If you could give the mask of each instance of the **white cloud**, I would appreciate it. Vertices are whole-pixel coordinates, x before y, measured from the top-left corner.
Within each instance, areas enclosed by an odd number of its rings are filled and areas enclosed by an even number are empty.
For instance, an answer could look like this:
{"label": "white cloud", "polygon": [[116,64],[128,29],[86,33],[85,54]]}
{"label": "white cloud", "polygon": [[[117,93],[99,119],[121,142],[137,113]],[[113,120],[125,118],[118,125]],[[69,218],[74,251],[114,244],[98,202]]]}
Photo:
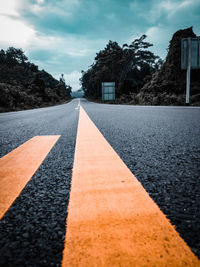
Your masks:
{"label": "white cloud", "polygon": [[[163,0],[159,1],[157,0],[154,0],[150,1],[135,1],[130,4],[130,8],[136,15],[136,16],[140,17],[144,20],[149,24],[152,24],[156,25],[161,22],[166,18],[169,20],[172,20],[174,16],[178,13],[180,13],[193,7],[196,5],[198,6],[200,4],[199,0]],[[144,5],[144,9],[140,7],[142,7],[142,5]],[[151,5],[148,4],[151,3]]]}
{"label": "white cloud", "polygon": [[[71,86],[73,91],[75,91],[79,89],[80,89],[81,86],[79,80],[80,79],[82,75],[81,72],[76,71],[72,71],[74,72],[64,74],[64,76],[66,83],[67,84]],[[57,78],[59,78],[58,75]]]}
{"label": "white cloud", "polygon": [[181,11],[181,10],[192,6],[198,3],[199,0],[192,0],[176,1],[168,0],[166,1],[167,0],[160,2],[159,8],[161,9],[165,9],[168,13],[168,17],[170,17],[170,16],[175,14],[177,12]]}
{"label": "white cloud", "polygon": [[44,2],[44,0],[37,0],[38,5],[39,4],[43,4]]}
{"label": "white cloud", "polygon": [[154,27],[150,27],[146,32],[145,34],[148,36],[148,40],[153,43],[158,43],[163,42],[165,43],[167,39],[168,41],[168,36],[169,32],[166,30],[162,28],[164,27],[155,26]]}
{"label": "white cloud", "polygon": [[[83,36],[80,36],[71,34],[67,34],[63,37],[64,36],[50,36],[43,34],[45,33],[36,32],[34,28],[26,24],[17,17],[8,16],[4,15],[0,15],[0,43],[3,48],[10,46],[14,46],[22,48],[27,52],[38,50],[55,51],[59,51],[59,54],[71,57],[72,58],[81,58],[86,57],[93,54],[97,51],[97,47],[101,48],[106,42],[106,40],[89,40]],[[57,58],[49,58],[49,63],[52,64],[56,62]]]}
{"label": "white cloud", "polygon": [[0,14],[9,15],[17,16],[19,15],[17,11],[16,10],[16,0],[7,0],[3,1],[3,5],[1,2],[0,10]]}
{"label": "white cloud", "polygon": [[176,2],[172,1],[174,2],[167,0],[169,1],[164,1],[160,3],[160,8],[163,8],[168,11],[176,10],[180,5],[180,3]]}
{"label": "white cloud", "polygon": [[58,51],[55,58],[53,57],[49,58],[49,63],[56,63],[59,57],[67,57],[71,60],[72,58],[76,59],[80,58],[80,60],[85,60],[83,59],[89,56],[93,56],[94,57],[96,52],[101,49],[106,45],[107,41],[108,40],[102,39],[98,39],[92,40],[88,39],[83,36],[69,34],[65,33],[67,34],[64,37],[58,36],[49,36],[37,32],[29,41],[30,46],[25,49],[29,52],[39,50],[54,51],[52,52]]}
{"label": "white cloud", "polygon": [[[65,0],[53,1],[37,0],[33,1],[35,2],[28,0],[13,0],[17,2],[17,9],[19,12],[22,11],[27,11],[36,15],[42,16],[48,14],[48,15],[52,14],[56,14],[66,19],[68,19],[72,18],[75,12],[80,5],[80,0]],[[9,0],[9,1],[13,1],[11,0]]]}
{"label": "white cloud", "polygon": [[82,57],[86,56],[89,52],[89,50],[87,49],[76,49],[70,48],[67,50],[67,54],[74,57]]}
{"label": "white cloud", "polygon": [[159,55],[163,60],[166,56],[167,52],[167,50],[166,50],[170,40],[172,37],[173,32],[170,26],[168,29],[165,25],[160,26],[151,27],[147,30],[145,34],[147,35],[147,41],[153,44],[153,46],[148,49],[155,53],[155,55]]}
{"label": "white cloud", "polygon": [[26,46],[35,35],[35,32],[33,28],[23,23],[23,22],[4,15],[0,15],[0,33],[1,31],[0,38],[0,42],[3,42],[6,46],[6,44],[9,46]]}
{"label": "white cloud", "polygon": [[36,15],[43,11],[45,8],[46,7],[43,7],[39,4],[33,4],[31,7],[31,9],[32,13],[36,14]]}
{"label": "white cloud", "polygon": [[180,7],[187,7],[192,5],[195,4],[196,1],[194,0],[187,0],[183,1],[180,5]]}

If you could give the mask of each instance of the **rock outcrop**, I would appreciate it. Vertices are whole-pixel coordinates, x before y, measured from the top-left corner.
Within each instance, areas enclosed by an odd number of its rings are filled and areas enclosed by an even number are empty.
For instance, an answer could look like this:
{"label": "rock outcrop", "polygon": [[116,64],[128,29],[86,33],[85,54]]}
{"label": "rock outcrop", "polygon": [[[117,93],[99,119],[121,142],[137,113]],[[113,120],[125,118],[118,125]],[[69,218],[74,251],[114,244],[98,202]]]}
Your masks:
{"label": "rock outcrop", "polygon": [[[193,31],[192,27],[186,29],[177,31],[173,36],[170,42],[167,56],[165,61],[160,70],[153,74],[152,79],[144,85],[139,94],[132,94],[129,103],[138,104],[168,105],[185,105],[186,81],[186,70],[181,70],[181,39],[189,37],[196,37]],[[191,104],[200,105],[200,69],[196,70],[192,69],[191,72]]]}

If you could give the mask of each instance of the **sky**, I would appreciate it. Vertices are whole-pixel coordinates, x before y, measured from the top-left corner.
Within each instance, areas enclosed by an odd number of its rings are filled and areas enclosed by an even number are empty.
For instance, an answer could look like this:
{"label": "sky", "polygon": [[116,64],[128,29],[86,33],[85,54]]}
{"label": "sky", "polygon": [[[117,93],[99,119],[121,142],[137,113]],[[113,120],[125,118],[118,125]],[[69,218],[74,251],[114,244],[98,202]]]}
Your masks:
{"label": "sky", "polygon": [[65,77],[66,83],[71,85],[74,91],[80,88],[79,78],[81,77],[81,70],[87,70],[94,61],[95,54],[103,49],[109,40],[116,41],[121,45],[125,43],[130,44],[134,39],[139,37],[143,34],[147,34],[147,40],[153,44],[152,51],[163,59],[166,57],[167,49],[170,41],[174,32],[192,26],[195,33],[200,36],[200,0],[0,0],[0,49],[6,49],[11,46],[18,48],[22,48],[29,60],[58,79],[62,73]]}

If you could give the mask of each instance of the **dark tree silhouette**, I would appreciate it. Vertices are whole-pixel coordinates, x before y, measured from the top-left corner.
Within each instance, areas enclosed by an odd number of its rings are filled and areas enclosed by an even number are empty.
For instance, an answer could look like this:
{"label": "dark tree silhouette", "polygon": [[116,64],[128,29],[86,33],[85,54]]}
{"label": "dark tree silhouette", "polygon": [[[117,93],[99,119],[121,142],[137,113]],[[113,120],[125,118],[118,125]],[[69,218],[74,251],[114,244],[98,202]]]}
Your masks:
{"label": "dark tree silhouette", "polygon": [[23,64],[28,61],[28,59],[25,55],[22,49],[17,49],[13,47],[9,47],[6,52],[6,56],[8,61],[10,61],[10,63],[14,63],[15,62],[21,64]]}
{"label": "dark tree silhouette", "polygon": [[110,41],[104,49],[97,53],[94,64],[86,71],[82,71],[82,77],[80,80],[84,91],[86,96],[91,97],[97,98],[101,96],[101,83],[104,82],[114,81],[116,84],[116,93],[118,97],[122,94],[127,94],[132,91],[133,92],[137,91],[144,85],[146,77],[151,76],[154,71],[159,68],[161,61],[159,57],[154,55],[153,53],[147,50],[147,49],[153,45],[145,41],[146,35],[142,35],[139,39],[135,39],[130,45],[126,44],[120,47],[117,42]]}
{"label": "dark tree silhouette", "polygon": [[60,78],[59,79],[59,85],[57,86],[58,94],[61,95],[63,94],[67,96],[70,96],[72,89],[73,88],[69,85],[66,85],[65,81],[64,74],[61,74]]}
{"label": "dark tree silhouette", "polygon": [[70,94],[71,90],[70,86],[65,84],[64,77],[65,76],[61,76],[62,80],[59,81],[54,78],[50,74],[43,70],[39,70],[37,66],[33,63],[29,62],[22,49],[18,49],[13,47],[9,47],[6,51],[0,49],[0,111],[6,111],[24,109],[42,106],[45,105],[53,105],[56,103],[60,103],[67,100],[71,98]]}

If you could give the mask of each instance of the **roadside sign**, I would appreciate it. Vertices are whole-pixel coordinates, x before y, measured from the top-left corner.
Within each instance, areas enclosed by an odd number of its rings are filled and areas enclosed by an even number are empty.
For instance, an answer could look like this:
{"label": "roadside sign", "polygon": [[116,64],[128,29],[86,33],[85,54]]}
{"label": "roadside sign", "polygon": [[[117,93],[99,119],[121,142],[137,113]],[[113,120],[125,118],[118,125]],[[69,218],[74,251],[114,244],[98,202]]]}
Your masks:
{"label": "roadside sign", "polygon": [[181,69],[187,69],[189,53],[190,53],[191,69],[199,69],[200,67],[200,38],[183,38],[181,42]]}
{"label": "roadside sign", "polygon": [[186,76],[186,104],[189,104],[190,100],[190,79],[191,69],[200,69],[200,38],[183,38],[181,41],[181,69],[187,69]]}
{"label": "roadside sign", "polygon": [[105,101],[111,100],[115,100],[115,82],[103,82],[102,85],[102,100]]}

